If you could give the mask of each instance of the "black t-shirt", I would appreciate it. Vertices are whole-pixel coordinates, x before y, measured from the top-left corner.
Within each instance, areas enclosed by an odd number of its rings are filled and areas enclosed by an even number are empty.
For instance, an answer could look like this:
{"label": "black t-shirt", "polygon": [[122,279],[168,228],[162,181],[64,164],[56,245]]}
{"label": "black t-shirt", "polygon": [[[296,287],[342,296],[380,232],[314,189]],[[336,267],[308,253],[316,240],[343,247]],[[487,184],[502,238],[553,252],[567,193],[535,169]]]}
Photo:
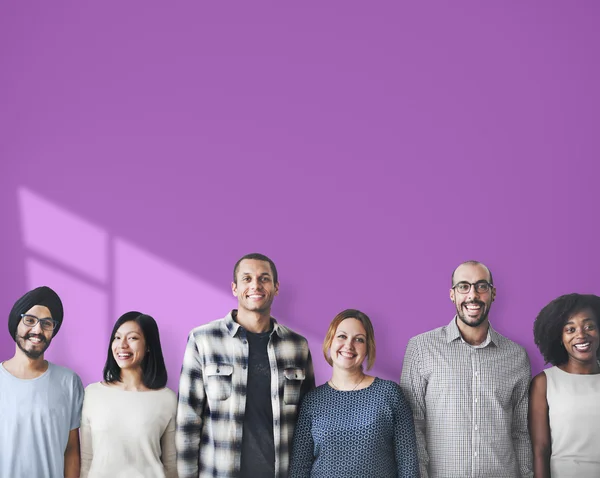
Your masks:
{"label": "black t-shirt", "polygon": [[273,478],[275,474],[275,457],[273,427],[273,416],[271,394],[271,376],[267,348],[272,331],[256,334],[245,331],[249,346],[247,391],[243,430],[241,460],[241,478]]}

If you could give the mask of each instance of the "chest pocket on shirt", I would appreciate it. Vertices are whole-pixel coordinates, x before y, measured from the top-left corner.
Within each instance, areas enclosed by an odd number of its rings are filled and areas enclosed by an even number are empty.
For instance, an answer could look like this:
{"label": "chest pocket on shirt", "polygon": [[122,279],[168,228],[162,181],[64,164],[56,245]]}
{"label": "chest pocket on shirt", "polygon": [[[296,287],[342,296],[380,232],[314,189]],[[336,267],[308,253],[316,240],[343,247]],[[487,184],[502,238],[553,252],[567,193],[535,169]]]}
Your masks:
{"label": "chest pocket on shirt", "polygon": [[283,373],[285,378],[284,387],[284,397],[283,395],[284,404],[289,405],[296,405],[299,403],[301,386],[305,378],[305,370],[302,368],[286,368]]}
{"label": "chest pocket on shirt", "polygon": [[209,399],[222,401],[227,399],[231,396],[232,388],[232,380],[233,366],[228,364],[206,364],[204,371],[206,387],[206,392],[209,398]]}

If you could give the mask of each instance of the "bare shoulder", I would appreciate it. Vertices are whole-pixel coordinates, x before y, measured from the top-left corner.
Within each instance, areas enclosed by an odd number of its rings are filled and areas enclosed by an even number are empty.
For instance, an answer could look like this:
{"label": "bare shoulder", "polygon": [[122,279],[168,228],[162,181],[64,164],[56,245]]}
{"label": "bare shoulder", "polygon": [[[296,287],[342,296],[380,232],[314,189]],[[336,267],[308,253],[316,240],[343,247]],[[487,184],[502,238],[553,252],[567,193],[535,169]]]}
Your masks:
{"label": "bare shoulder", "polygon": [[547,385],[547,378],[545,372],[542,371],[535,376],[532,380],[530,389],[532,394],[543,394],[545,397]]}

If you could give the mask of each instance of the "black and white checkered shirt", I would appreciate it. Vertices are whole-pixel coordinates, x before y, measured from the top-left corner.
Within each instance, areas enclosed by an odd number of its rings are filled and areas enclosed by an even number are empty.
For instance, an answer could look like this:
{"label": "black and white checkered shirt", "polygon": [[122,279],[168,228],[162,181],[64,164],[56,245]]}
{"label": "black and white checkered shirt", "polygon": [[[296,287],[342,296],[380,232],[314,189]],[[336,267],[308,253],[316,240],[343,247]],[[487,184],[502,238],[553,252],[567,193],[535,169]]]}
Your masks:
{"label": "black and white checkered shirt", "polygon": [[[176,438],[179,478],[207,478],[211,477],[234,478],[239,475],[240,470],[243,423],[246,404],[249,347],[245,330],[233,319],[231,311],[226,317],[196,328],[191,331],[185,353],[180,380]],[[275,478],[286,478],[289,464],[289,454],[301,398],[305,393],[314,388],[315,382],[312,361],[306,339],[273,320],[273,329],[267,349],[271,371],[271,389],[275,454]]]}
{"label": "black and white checkered shirt", "polygon": [[449,325],[418,335],[409,341],[404,360],[400,385],[412,408],[416,431],[421,474],[421,478],[503,478],[532,477],[532,453],[527,420],[528,392],[531,375],[530,361],[524,348],[504,337],[489,327],[488,338],[481,347],[470,346],[461,337],[455,317]]}

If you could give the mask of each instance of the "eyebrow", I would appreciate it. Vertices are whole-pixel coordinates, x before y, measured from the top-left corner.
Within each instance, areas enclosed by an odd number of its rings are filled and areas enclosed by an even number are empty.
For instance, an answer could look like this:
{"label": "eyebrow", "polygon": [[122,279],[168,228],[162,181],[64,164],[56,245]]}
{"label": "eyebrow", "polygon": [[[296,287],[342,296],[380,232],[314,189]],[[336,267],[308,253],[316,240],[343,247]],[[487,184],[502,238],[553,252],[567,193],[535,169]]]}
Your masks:
{"label": "eyebrow", "polygon": [[[589,317],[584,319],[583,318],[583,322],[596,322],[593,318]],[[570,320],[566,322],[565,325],[572,324],[574,324],[574,321],[572,320]]]}
{"label": "eyebrow", "polygon": [[[343,333],[347,335],[349,335],[349,333],[343,330],[338,330],[336,333],[336,334]],[[354,336],[362,336],[366,337],[366,334],[360,333],[359,333]]]}
{"label": "eyebrow", "polygon": [[[250,276],[253,274],[250,272],[242,272],[242,275],[245,276]],[[272,275],[268,272],[264,272],[259,275],[261,276],[268,276]]]}

